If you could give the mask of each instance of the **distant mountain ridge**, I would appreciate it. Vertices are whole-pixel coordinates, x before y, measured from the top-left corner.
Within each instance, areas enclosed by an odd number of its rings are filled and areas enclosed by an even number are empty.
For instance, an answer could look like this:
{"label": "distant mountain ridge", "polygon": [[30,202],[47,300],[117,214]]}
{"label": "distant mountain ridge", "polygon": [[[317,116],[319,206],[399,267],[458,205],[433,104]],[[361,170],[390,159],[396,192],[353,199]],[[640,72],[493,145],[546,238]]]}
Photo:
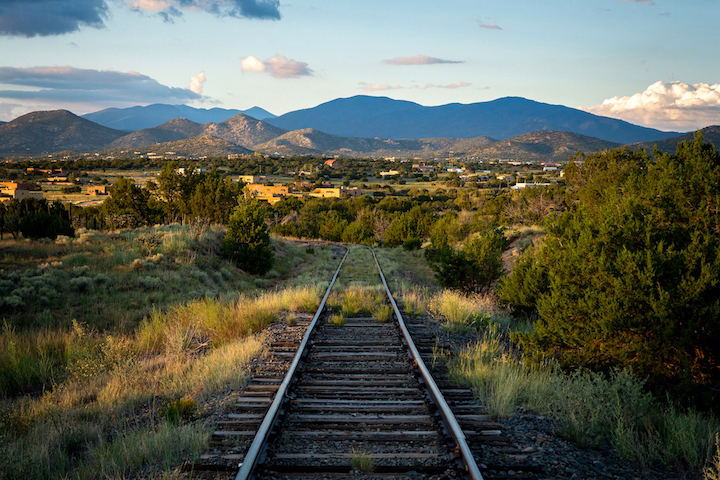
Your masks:
{"label": "distant mountain ridge", "polygon": [[312,108],[291,112],[265,121],[288,131],[311,128],[338,136],[397,139],[413,139],[437,137],[472,138],[484,135],[501,140],[540,130],[571,132],[621,144],[643,141],[656,141],[681,135],[677,132],[665,132],[635,125],[620,120],[599,116],[564,106],[547,104],[518,97],[507,97],[487,102],[468,104],[451,104],[429,107],[410,102],[381,97],[359,95],[348,98],[335,99]]}
{"label": "distant mountain ridge", "polygon": [[31,112],[4,124],[0,125],[0,152],[21,155],[49,153],[65,150],[73,150],[81,152],[88,152],[100,150],[127,133],[109,128],[77,116],[65,110]]}
{"label": "distant mountain ridge", "polygon": [[[413,139],[398,139],[340,136],[312,128],[306,128],[289,131],[243,114],[238,114],[220,122],[197,123],[185,118],[176,118],[155,127],[135,131],[130,133],[105,127],[63,110],[29,113],[0,126],[0,155],[18,156],[43,155],[62,151],[83,153],[96,152],[111,156],[135,155],[135,151],[164,153],[171,151],[180,156],[224,156],[233,153],[259,152],[266,154],[359,157],[392,157],[426,159],[445,158],[449,155],[485,160],[506,159],[518,160],[565,161],[576,152],[590,153],[621,146],[652,149],[656,143],[663,152],[674,152],[679,141],[692,139],[693,133],[657,141],[625,143],[609,141],[569,131],[539,130],[499,140],[485,135],[470,138],[432,137]],[[705,141],[720,146],[720,126],[703,128]],[[403,102],[390,101],[390,105],[402,109],[406,107]],[[541,124],[537,120],[525,119],[523,125]]]}
{"label": "distant mountain ridge", "polygon": [[245,114],[259,120],[276,117],[258,106],[244,111],[233,109],[224,109],[220,108],[204,109],[191,107],[184,105],[153,104],[146,106],[138,106],[127,108],[110,108],[87,114],[81,116],[86,119],[107,127],[121,130],[132,131],[155,127],[177,118],[184,118],[199,124],[210,123],[219,123],[241,113]]}

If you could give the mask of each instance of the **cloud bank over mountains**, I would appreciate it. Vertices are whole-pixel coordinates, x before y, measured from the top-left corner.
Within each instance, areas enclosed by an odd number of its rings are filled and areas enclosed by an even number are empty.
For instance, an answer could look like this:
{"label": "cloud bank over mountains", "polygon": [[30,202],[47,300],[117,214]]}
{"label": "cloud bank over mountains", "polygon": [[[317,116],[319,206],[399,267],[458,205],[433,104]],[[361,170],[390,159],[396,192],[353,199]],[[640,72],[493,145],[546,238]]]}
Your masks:
{"label": "cloud bank over mountains", "polygon": [[[45,66],[28,68],[10,67],[0,67],[0,84],[18,88],[0,90],[0,99],[20,101],[33,104],[34,109],[54,109],[59,108],[84,111],[102,106],[129,106],[152,103],[187,103],[204,100],[202,89],[206,80],[204,71],[190,79],[190,88],[179,88],[166,86],[147,76],[134,71],[124,72],[105,70],[81,69],[68,66],[50,67]],[[4,107],[0,109],[0,116],[16,109],[17,105],[10,107],[11,103],[3,103]]]}
{"label": "cloud bank over mountains", "polygon": [[659,81],[649,86],[644,92],[622,97],[617,96],[604,100],[601,105],[590,107],[578,107],[591,113],[620,119],[636,124],[643,125],[663,130],[688,131],[699,129],[707,126],[720,124],[720,84],[699,83],[691,85],[677,81],[668,83]]}
{"label": "cloud bank over mountains", "polygon": [[203,11],[221,17],[231,17],[266,20],[279,20],[281,16],[279,9],[279,0],[96,0],[1,0],[0,5],[0,35],[30,37],[60,35],[79,31],[82,27],[105,28],[105,21],[109,16],[110,5],[117,5],[138,12],[151,12],[160,16],[166,21],[182,16],[185,10]]}

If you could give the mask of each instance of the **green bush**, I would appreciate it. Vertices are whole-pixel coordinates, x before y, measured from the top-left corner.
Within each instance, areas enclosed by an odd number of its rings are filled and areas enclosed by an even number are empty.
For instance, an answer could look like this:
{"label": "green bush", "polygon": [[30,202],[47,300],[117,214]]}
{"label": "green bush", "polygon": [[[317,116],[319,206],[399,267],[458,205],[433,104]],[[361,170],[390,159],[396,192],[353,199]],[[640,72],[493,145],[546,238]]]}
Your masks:
{"label": "green bush", "polygon": [[270,238],[265,221],[265,214],[263,206],[258,200],[242,198],[230,218],[226,235],[223,241],[223,254],[230,259],[240,268],[252,274],[263,274],[273,267],[274,255],[270,247]]}
{"label": "green bush", "polygon": [[460,290],[466,293],[486,293],[503,274],[502,253],[507,243],[502,230],[491,228],[482,233],[471,236],[456,251],[452,246],[445,244],[438,248],[434,246],[426,250],[426,258],[434,271],[437,280],[443,287]]}

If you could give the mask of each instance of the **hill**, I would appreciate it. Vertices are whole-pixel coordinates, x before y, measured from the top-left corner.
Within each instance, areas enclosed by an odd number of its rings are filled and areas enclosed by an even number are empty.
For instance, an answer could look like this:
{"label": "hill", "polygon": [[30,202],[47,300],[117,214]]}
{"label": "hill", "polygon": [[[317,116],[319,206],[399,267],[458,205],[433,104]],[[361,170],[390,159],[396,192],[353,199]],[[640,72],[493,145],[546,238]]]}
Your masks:
{"label": "hill", "polygon": [[329,101],[313,108],[290,112],[267,121],[273,125],[289,130],[311,128],[338,136],[401,139],[412,139],[442,137],[471,138],[483,135],[499,139],[505,139],[539,130],[567,131],[623,144],[644,141],[656,141],[677,136],[678,132],[666,132],[638,126],[619,120],[594,115],[587,112],[558,105],[552,105],[516,97],[508,97],[487,102],[468,104],[449,104],[440,106],[426,107],[412,102],[395,100],[386,97],[356,96]]}
{"label": "hill", "polygon": [[184,118],[173,119],[157,127],[139,130],[128,134],[110,144],[108,148],[136,148],[154,144],[189,139],[193,137],[210,136],[221,138],[231,143],[251,147],[257,144],[262,143],[285,133],[285,131],[276,127],[242,114],[237,114],[231,118],[219,123],[198,124]]}
{"label": "hill", "polygon": [[499,158],[511,160],[530,161],[535,160],[563,162],[576,152],[590,153],[613,148],[619,148],[621,144],[606,141],[570,132],[536,131],[497,142],[474,149],[470,149],[466,154],[485,159]]}
{"label": "hill", "polygon": [[[693,140],[696,132],[693,132],[661,141],[637,143],[626,146],[631,149],[644,148],[651,152],[656,144],[661,152],[669,153],[674,153],[676,150],[679,143],[683,141],[689,142]],[[703,135],[703,139],[705,143],[711,143],[718,149],[720,149],[720,126],[709,126],[700,130]]]}
{"label": "hill", "polygon": [[[226,157],[230,154],[252,154],[253,151],[220,138],[208,135],[203,135],[194,137],[170,142],[160,143],[138,147],[132,147],[145,152],[154,151],[161,155],[167,152],[173,152],[173,155],[188,157]],[[123,148],[114,148],[101,152],[103,156],[110,156],[121,157],[128,154],[127,146]]]}
{"label": "hill", "polygon": [[105,127],[77,116],[66,110],[32,112],[0,126],[0,153],[8,155],[33,155],[49,153],[64,150],[74,150],[84,152],[100,150],[126,133]]}
{"label": "hill", "polygon": [[157,127],[139,130],[128,134],[116,140],[109,145],[109,148],[119,148],[138,147],[160,143],[169,142],[186,139],[202,135],[204,126],[183,118],[176,118],[165,123]]}
{"label": "hill", "polygon": [[146,106],[138,106],[127,108],[109,108],[96,112],[83,115],[84,118],[108,127],[128,131],[132,131],[159,126],[175,118],[184,118],[199,124],[221,122],[241,113],[246,114],[260,120],[276,117],[258,106],[244,111],[233,109],[224,109],[220,108],[204,109],[191,107],[184,105],[153,104]]}
{"label": "hill", "polygon": [[212,123],[204,125],[203,134],[215,136],[223,139],[229,142],[249,147],[266,142],[285,133],[285,130],[243,114],[238,114],[226,120],[218,123]]}
{"label": "hill", "polygon": [[269,153],[275,152],[287,155],[336,154],[350,156],[379,156],[384,152],[411,152],[422,151],[424,147],[423,142],[416,140],[386,140],[375,138],[342,137],[325,133],[317,130],[307,128],[286,133],[265,143],[256,146],[257,150]]}

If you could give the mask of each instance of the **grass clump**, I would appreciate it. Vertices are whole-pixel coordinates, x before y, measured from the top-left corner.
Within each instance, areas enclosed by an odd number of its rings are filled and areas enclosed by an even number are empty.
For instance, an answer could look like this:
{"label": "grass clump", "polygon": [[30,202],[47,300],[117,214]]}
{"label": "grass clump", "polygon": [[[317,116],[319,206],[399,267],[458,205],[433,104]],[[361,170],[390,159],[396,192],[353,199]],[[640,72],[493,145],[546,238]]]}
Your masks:
{"label": "grass clump", "polygon": [[345,319],[342,313],[340,314],[333,315],[328,319],[328,323],[335,327],[340,327],[345,325]]}
{"label": "grass clump", "polygon": [[374,471],[375,467],[374,462],[370,454],[363,452],[357,452],[353,449],[351,458],[350,463],[351,468],[363,471],[365,473],[370,473]]}
{"label": "grass clump", "polygon": [[392,309],[390,305],[385,304],[383,305],[377,305],[373,311],[373,315],[377,320],[378,322],[382,323],[386,323],[391,317],[391,313]]}
{"label": "grass clump", "polygon": [[344,289],[340,295],[340,306],[344,314],[349,317],[360,315],[370,314],[376,306],[384,300],[383,295],[382,286],[375,286],[371,287],[355,283]]}
{"label": "grass clump", "polygon": [[493,309],[492,303],[484,296],[469,297],[457,292],[449,290],[444,290],[433,296],[428,303],[428,309],[434,318],[441,321],[445,329],[452,332],[464,332],[475,331],[485,325],[489,325],[493,319],[492,313]]}
{"label": "grass clump", "polygon": [[182,422],[187,422],[194,416],[198,408],[197,402],[191,398],[177,398],[166,400],[160,412],[160,415],[165,418],[170,425],[177,426]]}

